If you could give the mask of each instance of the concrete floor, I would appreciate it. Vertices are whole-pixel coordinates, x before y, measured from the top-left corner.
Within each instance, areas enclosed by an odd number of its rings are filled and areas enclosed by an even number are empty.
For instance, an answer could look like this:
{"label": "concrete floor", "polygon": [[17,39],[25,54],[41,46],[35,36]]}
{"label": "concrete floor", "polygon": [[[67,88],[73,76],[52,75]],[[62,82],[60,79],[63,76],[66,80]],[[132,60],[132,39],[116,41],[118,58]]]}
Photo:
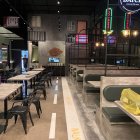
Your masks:
{"label": "concrete floor", "polygon": [[[34,123],[33,127],[28,119],[28,133],[29,134],[25,135],[20,118],[18,120],[16,126],[14,123],[14,119],[9,119],[9,124],[7,130],[5,134],[1,133],[0,136],[0,140],[83,140],[104,140],[94,120],[94,116],[93,109],[91,108],[87,108],[83,102],[81,93],[77,90],[75,84],[67,78],[62,78],[62,82],[60,76],[57,81],[57,78],[53,78],[53,86],[46,89],[47,91],[47,100],[44,100],[42,96],[41,100],[41,104],[43,112],[41,115],[41,118],[38,118],[34,105],[31,106],[31,110]],[[70,130],[69,129],[72,124],[75,125],[77,124],[77,119],[75,122],[75,115],[80,123],[81,128],[79,128],[81,136],[81,138],[79,135],[79,139],[78,139],[77,134],[74,129],[71,129],[71,131],[74,135],[70,138],[71,133],[68,131],[68,134],[66,129]],[[67,98],[67,94],[72,100],[73,105],[74,103],[74,107],[76,110],[76,114],[72,115],[74,111],[67,108],[71,100]],[[53,114],[56,118],[51,121],[52,115]],[[67,107],[64,108],[64,101],[67,106]],[[67,91],[67,84],[69,87],[69,91]],[[0,105],[1,107],[2,105],[2,101]],[[67,93],[70,91],[70,94]],[[50,131],[50,127],[52,128]],[[63,89],[62,87],[63,84]],[[64,100],[63,98],[64,95]],[[9,105],[10,107],[10,102]]]}

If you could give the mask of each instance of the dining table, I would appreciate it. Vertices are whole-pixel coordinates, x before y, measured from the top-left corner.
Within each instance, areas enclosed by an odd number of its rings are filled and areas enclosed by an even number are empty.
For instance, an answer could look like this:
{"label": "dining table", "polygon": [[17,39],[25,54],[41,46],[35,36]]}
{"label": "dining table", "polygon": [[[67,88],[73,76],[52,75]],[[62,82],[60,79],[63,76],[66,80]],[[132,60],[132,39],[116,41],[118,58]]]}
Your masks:
{"label": "dining table", "polygon": [[101,81],[88,81],[88,83],[90,83],[93,87],[98,88],[100,88]]}
{"label": "dining table", "polygon": [[17,84],[13,83],[1,83],[0,86],[0,101],[4,101],[4,115],[3,115],[5,119],[7,117],[8,103],[8,99],[11,98],[13,99],[14,98],[18,95],[21,94],[21,90],[22,84],[19,84],[15,83]]}
{"label": "dining table", "polygon": [[21,74],[16,76],[15,76],[8,79],[8,81],[13,82],[20,82],[21,83],[22,82],[25,87],[25,96],[27,96],[27,86],[28,86],[27,82],[30,81],[31,81],[31,89],[32,87],[32,80],[35,78],[36,74]]}
{"label": "dining table", "polygon": [[133,114],[126,110],[124,106],[123,105],[122,101],[118,101],[120,100],[116,101],[115,102],[115,103],[117,106],[118,107],[131,118],[139,125],[140,125],[140,115],[137,115]]}

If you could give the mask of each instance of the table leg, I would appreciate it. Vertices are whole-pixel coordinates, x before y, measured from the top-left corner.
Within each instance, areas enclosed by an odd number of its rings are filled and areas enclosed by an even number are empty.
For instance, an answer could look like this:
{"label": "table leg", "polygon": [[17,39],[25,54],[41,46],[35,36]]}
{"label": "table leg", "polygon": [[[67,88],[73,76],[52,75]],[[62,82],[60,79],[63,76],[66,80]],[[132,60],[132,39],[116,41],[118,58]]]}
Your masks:
{"label": "table leg", "polygon": [[27,81],[25,79],[25,98],[27,95]]}
{"label": "table leg", "polygon": [[4,119],[8,118],[7,117],[7,97],[4,101]]}
{"label": "table leg", "polygon": [[31,85],[30,83],[30,88],[34,87],[33,86],[32,82],[32,78],[30,81]]}
{"label": "table leg", "polygon": [[34,76],[33,81],[34,87],[35,89],[35,84],[36,78]]}

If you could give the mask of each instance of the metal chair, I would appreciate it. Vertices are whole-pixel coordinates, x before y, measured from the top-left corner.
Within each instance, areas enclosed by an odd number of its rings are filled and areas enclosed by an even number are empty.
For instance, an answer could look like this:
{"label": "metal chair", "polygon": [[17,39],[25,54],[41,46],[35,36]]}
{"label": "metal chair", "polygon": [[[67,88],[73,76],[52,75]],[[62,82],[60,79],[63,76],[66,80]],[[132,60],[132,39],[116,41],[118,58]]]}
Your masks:
{"label": "metal chair", "polygon": [[[15,124],[16,124],[18,116],[20,116],[22,123],[25,133],[26,135],[27,133],[27,115],[29,112],[29,116],[32,124],[34,127],[34,125],[31,114],[30,110],[30,106],[33,102],[33,100],[35,96],[34,92],[33,94],[32,92],[27,98],[21,101],[15,101],[12,106],[11,109],[8,110],[8,114],[12,115],[12,118],[14,115],[15,120]],[[5,133],[8,125],[8,121],[9,119],[7,114],[6,122],[4,130],[4,134]],[[22,104],[19,104],[20,103]]]}

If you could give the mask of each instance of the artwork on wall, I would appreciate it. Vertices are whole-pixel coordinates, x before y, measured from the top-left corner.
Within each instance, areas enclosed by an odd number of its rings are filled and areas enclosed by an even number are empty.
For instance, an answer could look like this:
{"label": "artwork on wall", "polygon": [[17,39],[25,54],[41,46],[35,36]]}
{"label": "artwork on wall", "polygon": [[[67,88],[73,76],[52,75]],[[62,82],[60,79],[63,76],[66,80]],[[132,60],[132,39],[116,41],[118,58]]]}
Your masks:
{"label": "artwork on wall", "polygon": [[58,56],[64,52],[58,48],[55,47],[55,48],[50,49],[49,51],[49,55],[54,57]]}
{"label": "artwork on wall", "polygon": [[77,33],[82,34],[86,34],[87,22],[88,21],[78,21],[77,29]]}
{"label": "artwork on wall", "polygon": [[45,42],[39,42],[39,48],[38,46],[39,56],[39,63],[41,63],[43,65],[47,65],[49,61],[48,62],[49,58],[58,58],[60,59],[60,63],[66,64],[65,63],[65,41],[47,41]]}

